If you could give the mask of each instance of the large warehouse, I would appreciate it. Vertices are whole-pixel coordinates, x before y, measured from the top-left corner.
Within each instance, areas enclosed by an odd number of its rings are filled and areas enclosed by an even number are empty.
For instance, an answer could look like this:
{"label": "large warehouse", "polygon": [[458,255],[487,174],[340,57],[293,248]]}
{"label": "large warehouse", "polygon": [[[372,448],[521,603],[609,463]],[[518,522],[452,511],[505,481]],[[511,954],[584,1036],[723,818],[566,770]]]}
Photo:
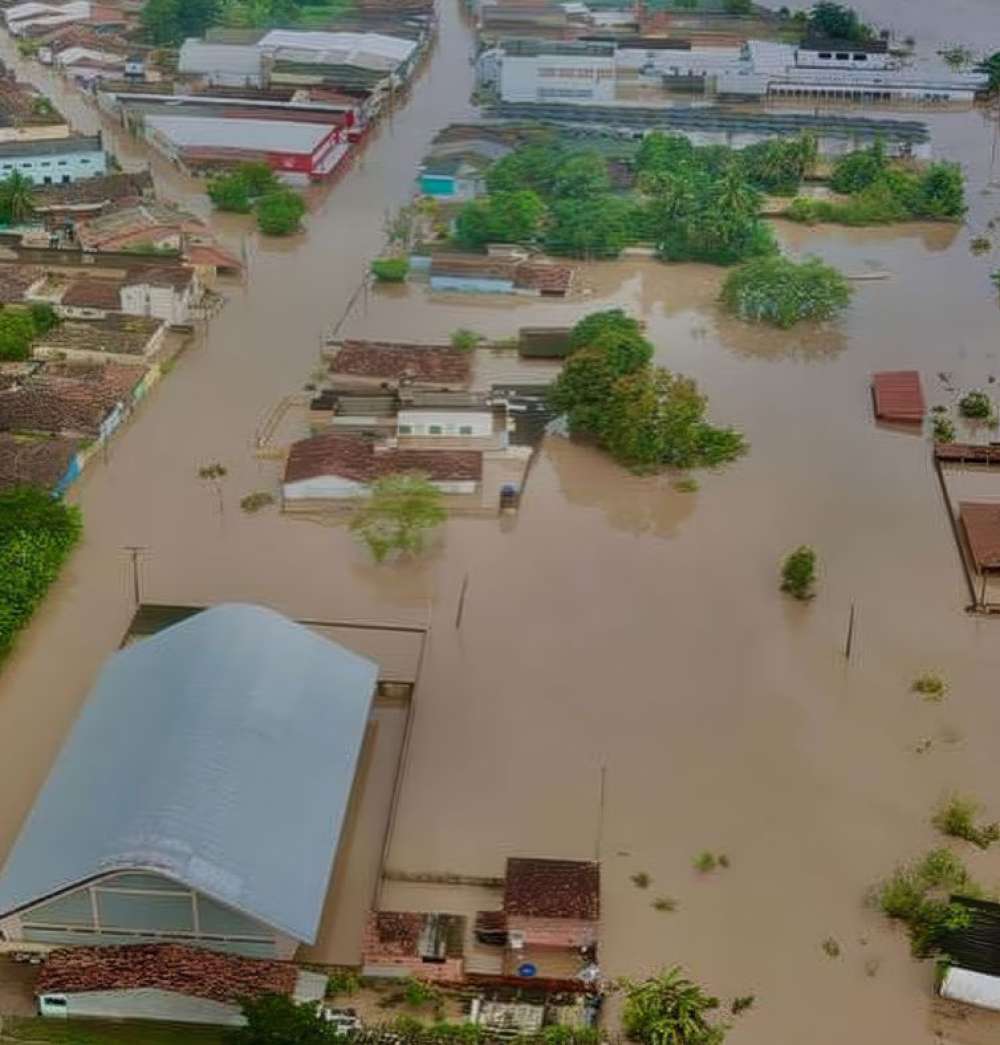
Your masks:
{"label": "large warehouse", "polygon": [[58,946],[180,942],[252,957],[290,958],[300,944],[315,940],[365,740],[377,678],[377,665],[270,610],[232,603],[208,610],[118,652],[104,667],[0,874],[0,939]]}
{"label": "large warehouse", "polygon": [[266,162],[275,172],[289,180],[304,180],[322,177],[332,172],[349,149],[346,129],[326,123],[312,123],[262,119],[241,119],[207,116],[173,116],[149,115],[145,121],[147,139],[172,158],[191,170],[205,164],[250,161]]}

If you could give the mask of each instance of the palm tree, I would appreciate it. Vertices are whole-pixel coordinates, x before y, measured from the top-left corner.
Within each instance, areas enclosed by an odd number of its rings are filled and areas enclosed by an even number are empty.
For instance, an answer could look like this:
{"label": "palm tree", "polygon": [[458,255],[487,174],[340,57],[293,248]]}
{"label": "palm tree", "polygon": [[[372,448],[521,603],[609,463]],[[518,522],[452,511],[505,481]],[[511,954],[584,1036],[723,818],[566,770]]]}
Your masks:
{"label": "palm tree", "polygon": [[685,978],[680,967],[675,967],[639,983],[626,980],[622,982],[626,995],[623,1017],[623,1025],[627,1037],[644,1045],[720,1045],[728,1029],[725,1024],[710,1021],[709,1014],[718,1009],[720,1000],[707,994],[702,987]]}
{"label": "palm tree", "polygon": [[14,224],[24,221],[34,213],[34,206],[33,183],[31,179],[16,171],[0,182],[0,218],[4,219],[9,223]]}

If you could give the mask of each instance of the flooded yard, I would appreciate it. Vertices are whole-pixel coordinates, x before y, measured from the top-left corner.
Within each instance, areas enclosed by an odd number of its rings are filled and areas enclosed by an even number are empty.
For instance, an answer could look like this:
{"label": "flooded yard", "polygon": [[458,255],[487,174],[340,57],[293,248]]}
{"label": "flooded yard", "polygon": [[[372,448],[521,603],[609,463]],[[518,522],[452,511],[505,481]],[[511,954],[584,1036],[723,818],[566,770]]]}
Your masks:
{"label": "flooded yard", "polygon": [[[984,112],[930,116],[936,155],[960,158],[968,171],[969,224],[860,230],[778,226],[791,251],[818,254],[851,274],[885,270],[889,279],[860,282],[843,323],[804,332],[751,328],[722,316],[715,303],[723,273],[714,267],[636,262],[583,266],[580,294],[566,301],[430,296],[423,287],[373,295],[349,321],[352,334],[438,341],[460,326],[505,339],[520,325],[569,324],[596,307],[623,306],[642,318],[661,364],[696,377],[710,399],[709,417],[747,432],[750,455],[683,494],[665,478],[632,477],[596,450],[551,436],[542,447],[516,519],[452,519],[425,559],[376,568],[342,528],[238,509],[242,495],[277,488],[281,465],[254,457],[255,434],[279,398],[300,392],[316,365],[322,335],[337,321],[381,242],[383,211],[406,200],[420,153],[438,128],[469,113],[471,33],[446,1],[438,51],[409,104],[373,138],[362,162],[333,190],[314,192],[308,232],[289,243],[256,242],[241,218],[215,221],[231,246],[248,236],[250,275],[200,342],[188,349],[76,494],[85,514],[87,538],[0,675],[0,853],[6,852],[101,662],[119,644],[132,612],[128,545],[140,545],[142,598],[165,603],[263,602],[300,619],[399,622],[430,626],[388,866],[399,871],[498,876],[508,855],[602,859],[602,964],[608,975],[640,974],[677,961],[724,998],[754,993],[758,1002],[730,1035],[734,1045],[871,1043],[990,1040],[989,1027],[945,1016],[932,1000],[933,965],[910,960],[906,939],[864,904],[869,887],[894,866],[937,843],[929,818],[940,796],[958,789],[1000,812],[995,739],[1000,729],[1000,622],[965,615],[966,586],[925,437],[873,424],[869,378],[876,369],[919,369],[929,404],[952,402],[940,373],[957,389],[985,386],[998,369],[1000,309],[988,277],[998,254],[974,257],[968,244],[1000,211],[1000,187],[990,187],[992,128]],[[929,40],[1000,41],[1000,15],[987,0],[963,0],[945,15],[938,4],[884,0],[884,18]],[[778,593],[778,562],[801,542],[816,547],[822,568],[815,602],[794,604]],[[312,958],[344,961],[362,910],[330,911]],[[383,906],[441,905],[441,890],[385,882]],[[930,669],[948,679],[947,699],[930,704],[909,690],[914,677]],[[167,194],[206,206],[188,181],[156,159],[152,166]],[[1000,857],[972,850],[962,855],[984,886],[1000,885]],[[226,464],[222,512],[196,471],[210,460]],[[514,355],[485,356],[493,380],[527,379]],[[378,744],[398,751],[402,727],[394,709],[380,714]],[[380,761],[363,800],[384,809],[391,776]],[[691,862],[702,849],[728,855],[730,866],[704,875]],[[363,896],[373,873],[369,854],[348,872]],[[65,106],[86,130],[96,117],[75,99]],[[842,654],[852,605],[857,616],[852,657]],[[120,143],[126,163],[146,158],[138,143]],[[652,908],[659,895],[678,900],[673,914]],[[646,891],[629,880],[639,870],[653,878]],[[455,609],[469,578],[460,629]]]}

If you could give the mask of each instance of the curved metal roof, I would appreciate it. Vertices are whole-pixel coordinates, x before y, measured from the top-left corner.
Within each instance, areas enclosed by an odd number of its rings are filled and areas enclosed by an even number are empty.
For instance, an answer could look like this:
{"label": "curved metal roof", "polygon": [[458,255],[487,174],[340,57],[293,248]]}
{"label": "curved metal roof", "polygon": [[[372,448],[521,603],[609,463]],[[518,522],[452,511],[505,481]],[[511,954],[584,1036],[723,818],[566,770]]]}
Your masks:
{"label": "curved metal roof", "polygon": [[346,814],[376,685],[377,665],[267,609],[229,603],[212,608],[115,654],[105,665],[0,874],[0,914],[11,913],[96,876],[126,868],[157,871],[300,940],[314,941]]}

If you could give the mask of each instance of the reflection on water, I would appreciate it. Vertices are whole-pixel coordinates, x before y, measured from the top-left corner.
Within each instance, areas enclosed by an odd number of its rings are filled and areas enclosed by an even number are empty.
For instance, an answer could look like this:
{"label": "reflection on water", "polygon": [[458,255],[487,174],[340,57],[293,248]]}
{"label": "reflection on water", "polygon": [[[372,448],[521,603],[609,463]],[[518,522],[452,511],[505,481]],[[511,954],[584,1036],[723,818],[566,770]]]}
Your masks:
{"label": "reflection on water", "polygon": [[560,491],[571,504],[600,509],[611,528],[635,535],[647,535],[663,538],[674,537],[682,524],[693,513],[699,494],[681,492],[671,486],[668,476],[640,476],[625,474],[606,454],[594,447],[579,444],[560,437],[548,437],[542,451],[555,469]]}

